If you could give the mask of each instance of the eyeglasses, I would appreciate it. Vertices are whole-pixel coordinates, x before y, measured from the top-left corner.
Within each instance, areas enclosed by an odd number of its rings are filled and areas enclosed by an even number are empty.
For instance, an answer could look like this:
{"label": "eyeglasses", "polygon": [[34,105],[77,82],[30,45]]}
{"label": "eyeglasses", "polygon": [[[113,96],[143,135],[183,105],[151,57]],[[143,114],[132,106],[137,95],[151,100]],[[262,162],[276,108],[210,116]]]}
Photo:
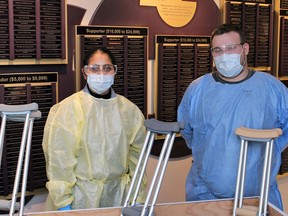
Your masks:
{"label": "eyeglasses", "polygon": [[117,70],[117,65],[109,64],[100,65],[96,64],[91,64],[93,65],[85,65],[84,67],[85,73],[88,69],[89,72],[94,73],[100,73],[102,71],[104,73],[108,73],[115,72],[116,74]]}
{"label": "eyeglasses", "polygon": [[224,53],[228,53],[230,54],[237,53],[237,49],[238,47],[243,45],[243,43],[239,43],[241,44],[232,44],[220,46],[214,47],[210,49],[213,56],[218,56],[223,54]]}

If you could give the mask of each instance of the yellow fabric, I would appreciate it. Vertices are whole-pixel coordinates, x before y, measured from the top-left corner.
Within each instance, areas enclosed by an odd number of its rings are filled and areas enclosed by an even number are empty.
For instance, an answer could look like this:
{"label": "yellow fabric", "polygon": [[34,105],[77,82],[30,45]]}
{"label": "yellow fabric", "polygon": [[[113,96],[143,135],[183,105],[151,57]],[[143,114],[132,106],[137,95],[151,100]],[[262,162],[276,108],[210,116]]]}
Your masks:
{"label": "yellow fabric", "polygon": [[[72,209],[122,206],[129,188],[131,178],[135,170],[139,155],[145,140],[146,132],[144,125],[144,116],[137,106],[132,103],[124,97],[120,95],[110,99],[98,99],[85,92],[80,91],[62,101],[51,108],[45,125],[43,141],[43,148],[45,156],[48,181],[46,185],[49,192],[48,199],[46,203],[46,210],[54,210],[72,203]],[[146,180],[141,188],[138,202],[145,202],[145,194]]]}

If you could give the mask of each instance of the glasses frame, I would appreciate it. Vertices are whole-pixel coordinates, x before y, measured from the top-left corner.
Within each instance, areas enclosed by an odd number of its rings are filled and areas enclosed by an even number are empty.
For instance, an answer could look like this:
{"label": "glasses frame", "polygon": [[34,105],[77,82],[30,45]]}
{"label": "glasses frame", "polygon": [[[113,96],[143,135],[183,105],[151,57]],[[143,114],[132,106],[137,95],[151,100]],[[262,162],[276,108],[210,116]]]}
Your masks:
{"label": "glasses frame", "polygon": [[[85,73],[87,73],[87,71],[88,71],[93,74],[98,74],[102,72],[102,73],[106,74],[110,74],[111,73],[112,75],[112,71],[115,75],[117,72],[117,65],[111,64],[105,64],[101,65],[97,64],[91,64],[89,65],[85,65],[84,68]],[[113,67],[113,70],[109,71],[102,70],[104,69],[102,68],[106,66],[110,66]],[[96,71],[92,71],[89,67],[90,66],[95,66],[99,67],[99,69],[96,73]]]}
{"label": "glasses frame", "polygon": [[[237,44],[230,44],[214,47],[210,48],[211,54],[214,56],[219,56],[225,53],[235,53],[232,51],[236,50],[237,46],[242,46],[242,48],[245,43],[239,43]],[[216,49],[218,49],[222,50],[216,53],[215,52],[214,50]],[[233,50],[228,50],[231,49]]]}

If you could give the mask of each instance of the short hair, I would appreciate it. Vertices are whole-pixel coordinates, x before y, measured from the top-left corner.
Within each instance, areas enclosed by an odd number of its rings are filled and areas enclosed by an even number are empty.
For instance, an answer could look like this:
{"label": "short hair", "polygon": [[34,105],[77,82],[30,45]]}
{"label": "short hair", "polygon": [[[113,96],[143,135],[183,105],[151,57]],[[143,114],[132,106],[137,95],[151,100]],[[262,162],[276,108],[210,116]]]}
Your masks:
{"label": "short hair", "polygon": [[239,26],[230,24],[231,23],[227,23],[223,24],[218,27],[212,32],[211,39],[211,44],[213,39],[216,35],[220,35],[231,32],[235,32],[239,34],[240,38],[242,44],[246,43],[246,38],[243,31],[242,30]]}
{"label": "short hair", "polygon": [[84,65],[87,65],[90,59],[96,52],[100,51],[100,52],[108,55],[110,59],[112,64],[114,65],[116,64],[116,60],[113,54],[108,48],[104,47],[98,47],[94,48],[90,50],[86,53],[84,61]]}

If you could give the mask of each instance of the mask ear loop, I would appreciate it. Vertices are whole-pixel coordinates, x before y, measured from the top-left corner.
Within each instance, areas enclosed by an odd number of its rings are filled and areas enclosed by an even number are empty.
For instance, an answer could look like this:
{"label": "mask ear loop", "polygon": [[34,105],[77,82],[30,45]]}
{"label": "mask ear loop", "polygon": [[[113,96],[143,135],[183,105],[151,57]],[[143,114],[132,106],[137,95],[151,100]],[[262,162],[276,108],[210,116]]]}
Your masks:
{"label": "mask ear loop", "polygon": [[[242,46],[242,53],[244,49],[247,49],[248,49],[248,53],[247,54],[245,53],[244,52],[245,56],[245,60],[243,64],[244,65],[247,63],[247,58],[249,51],[249,50],[246,46],[246,48],[243,47],[246,45],[248,45],[249,48],[249,45],[245,42]],[[244,67],[245,66],[243,66],[243,67]]]}

